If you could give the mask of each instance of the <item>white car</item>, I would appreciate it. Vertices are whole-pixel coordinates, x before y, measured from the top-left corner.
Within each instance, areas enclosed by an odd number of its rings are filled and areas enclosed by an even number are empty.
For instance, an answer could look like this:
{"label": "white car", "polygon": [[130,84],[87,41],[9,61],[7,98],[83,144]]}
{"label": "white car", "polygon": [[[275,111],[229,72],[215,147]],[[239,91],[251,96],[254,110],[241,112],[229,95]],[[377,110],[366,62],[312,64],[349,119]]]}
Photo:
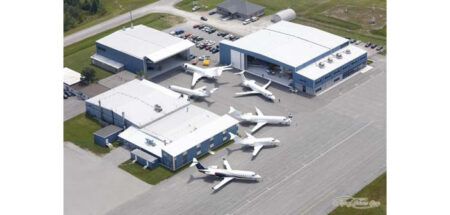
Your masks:
{"label": "white car", "polygon": [[259,18],[260,17],[252,17],[251,20],[253,22],[257,21]]}
{"label": "white car", "polygon": [[245,25],[249,24],[251,22],[247,21],[243,21],[242,24]]}
{"label": "white car", "polygon": [[231,16],[227,16],[223,18],[222,17],[222,21],[227,21],[232,19],[232,17]]}
{"label": "white car", "polygon": [[168,34],[172,35],[175,35],[175,31],[172,31]]}

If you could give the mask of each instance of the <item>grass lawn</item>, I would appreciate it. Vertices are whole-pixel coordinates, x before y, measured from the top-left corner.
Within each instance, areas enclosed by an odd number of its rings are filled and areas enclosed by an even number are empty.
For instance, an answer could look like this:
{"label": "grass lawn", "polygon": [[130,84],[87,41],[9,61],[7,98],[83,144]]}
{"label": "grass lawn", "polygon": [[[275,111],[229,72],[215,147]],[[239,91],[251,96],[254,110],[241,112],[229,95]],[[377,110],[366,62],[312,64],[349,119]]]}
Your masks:
{"label": "grass lawn", "polygon": [[367,209],[357,209],[345,207],[339,207],[330,213],[330,215],[382,215],[386,214],[386,173],[384,173],[353,196],[356,197],[363,197],[368,198],[369,202],[371,200],[379,201],[381,204],[379,207]]}
{"label": "grass lawn", "polygon": [[88,15],[86,12],[85,20],[81,23],[75,27],[63,33],[65,36],[100,23],[109,19],[116,16],[144,6],[153,3],[158,0],[101,0],[101,4],[102,4],[106,11],[106,12],[102,14]]}
{"label": "grass lawn", "polygon": [[[97,67],[93,66],[90,61],[90,56],[95,53],[95,41],[116,31],[122,28],[122,25],[93,36],[71,45],[64,48],[64,66],[72,69],[78,72],[81,72],[83,68],[88,66],[92,68],[96,71],[96,75],[99,80],[112,75],[112,73]],[[184,22],[184,19],[180,17],[162,13],[154,13],[140,18],[133,21],[134,25],[138,25],[141,24],[160,30],[172,27],[173,25]],[[129,22],[123,25],[124,26],[129,26]]]}
{"label": "grass lawn", "polygon": [[99,155],[107,153],[110,151],[109,148],[105,148],[98,145],[94,143],[93,133],[98,130],[101,129],[101,125],[95,120],[87,117],[85,113],[83,113],[71,119],[64,122],[64,141],[69,141],[75,144],[84,149],[87,149],[92,152]]}
{"label": "grass lawn", "polygon": [[[131,159],[119,165],[119,169],[120,168],[133,175],[143,181],[149,184],[155,185],[164,180],[189,167],[189,163],[177,170],[178,171],[173,172],[161,166],[158,167],[152,170],[146,169],[142,169],[144,168],[140,165],[136,163],[132,163]],[[213,150],[213,151],[217,151],[222,149],[228,146],[234,142],[232,141],[228,141],[219,147]],[[207,153],[198,158],[198,160],[202,160],[203,159],[209,155],[209,153]]]}
{"label": "grass lawn", "polygon": [[[224,1],[225,0],[196,0],[197,4],[196,5],[200,6],[200,9],[197,11],[208,11],[214,9],[216,6],[218,4]],[[176,8],[190,12],[192,12],[193,4],[193,0],[182,0],[175,5]]]}

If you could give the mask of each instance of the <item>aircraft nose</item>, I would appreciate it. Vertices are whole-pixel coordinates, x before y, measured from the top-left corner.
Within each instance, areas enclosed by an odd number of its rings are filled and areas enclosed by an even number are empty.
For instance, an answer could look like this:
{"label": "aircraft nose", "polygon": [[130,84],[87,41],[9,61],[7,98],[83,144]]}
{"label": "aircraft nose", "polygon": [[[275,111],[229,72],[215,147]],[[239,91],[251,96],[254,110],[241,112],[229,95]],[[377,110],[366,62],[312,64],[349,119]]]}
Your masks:
{"label": "aircraft nose", "polygon": [[261,179],[263,178],[259,175],[258,175],[253,176],[257,179]]}

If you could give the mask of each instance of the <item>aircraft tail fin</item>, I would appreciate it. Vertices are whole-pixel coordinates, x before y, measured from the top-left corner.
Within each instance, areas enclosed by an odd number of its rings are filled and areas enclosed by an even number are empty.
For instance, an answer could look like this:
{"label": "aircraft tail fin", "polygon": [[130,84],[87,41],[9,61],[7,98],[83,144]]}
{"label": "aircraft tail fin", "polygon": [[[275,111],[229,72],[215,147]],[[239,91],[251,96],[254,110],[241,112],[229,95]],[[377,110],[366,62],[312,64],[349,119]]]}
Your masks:
{"label": "aircraft tail fin", "polygon": [[191,168],[193,166],[197,166],[195,167],[199,170],[207,169],[199,162],[198,161],[196,158],[193,158],[191,165],[190,163]]}
{"label": "aircraft tail fin", "polygon": [[242,82],[248,81],[247,80],[244,74],[246,71],[244,70],[238,73],[235,74],[242,76],[241,77]]}
{"label": "aircraft tail fin", "polygon": [[229,131],[230,139],[230,140],[234,140],[235,145],[236,144],[240,144],[241,140],[241,138],[235,134],[234,134],[230,132]]}
{"label": "aircraft tail fin", "polygon": [[233,117],[238,118],[240,117],[241,113],[233,107],[231,106],[230,105],[230,109],[228,113],[230,115]]}

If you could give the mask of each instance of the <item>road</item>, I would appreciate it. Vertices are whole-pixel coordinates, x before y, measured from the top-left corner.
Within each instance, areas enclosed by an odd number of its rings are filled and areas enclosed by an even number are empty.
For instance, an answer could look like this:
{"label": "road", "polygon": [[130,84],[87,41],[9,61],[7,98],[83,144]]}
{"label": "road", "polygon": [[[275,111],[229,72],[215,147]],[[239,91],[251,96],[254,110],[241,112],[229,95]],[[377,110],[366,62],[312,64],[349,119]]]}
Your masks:
{"label": "road", "polygon": [[[166,180],[142,194],[111,210],[108,214],[146,214],[150,211],[158,211],[158,214],[325,214],[334,209],[333,200],[340,196],[354,194],[381,174],[386,170],[386,83],[385,60],[384,56],[377,56],[372,65],[374,69],[366,73],[357,75],[321,96],[308,98],[286,92],[274,85],[269,88],[282,102],[270,103],[257,96],[234,98],[233,93],[242,90],[238,85],[239,77],[229,72],[223,74],[218,84],[201,80],[197,86],[208,86],[221,85],[212,98],[215,102],[209,106],[204,103],[195,103],[218,114],[222,114],[228,111],[229,105],[246,112],[253,111],[256,104],[264,113],[273,115],[292,113],[294,121],[290,127],[266,126],[256,133],[256,137],[272,136],[281,139],[281,146],[270,149],[263,149],[255,160],[251,161],[251,150],[240,150],[238,146],[229,146],[231,153],[224,149],[202,160],[206,165],[221,165],[221,157],[227,156],[232,168],[252,170],[263,176],[263,181],[255,183],[234,181],[217,192],[212,192],[211,187],[219,181],[202,175],[193,168],[189,168]],[[172,84],[189,86],[191,78],[188,74],[176,72],[154,80],[164,86]],[[252,127],[241,126],[241,132]]]}
{"label": "road", "polygon": [[[207,12],[198,12],[192,13],[174,8],[174,5],[181,0],[160,0],[160,1],[150,4],[132,11],[133,17],[135,19],[142,17],[151,13],[167,13],[182,17],[189,21],[199,22],[201,16],[207,16]],[[99,33],[128,22],[130,19],[129,13],[126,13],[113,18],[93,26],[64,37],[64,46],[67,46]],[[225,21],[220,20],[218,14],[213,16],[208,16],[209,20],[205,23],[226,31],[233,32],[239,35],[245,35],[260,29],[270,24],[269,17],[265,17],[258,21],[245,26],[241,24],[241,22],[237,20]]]}

